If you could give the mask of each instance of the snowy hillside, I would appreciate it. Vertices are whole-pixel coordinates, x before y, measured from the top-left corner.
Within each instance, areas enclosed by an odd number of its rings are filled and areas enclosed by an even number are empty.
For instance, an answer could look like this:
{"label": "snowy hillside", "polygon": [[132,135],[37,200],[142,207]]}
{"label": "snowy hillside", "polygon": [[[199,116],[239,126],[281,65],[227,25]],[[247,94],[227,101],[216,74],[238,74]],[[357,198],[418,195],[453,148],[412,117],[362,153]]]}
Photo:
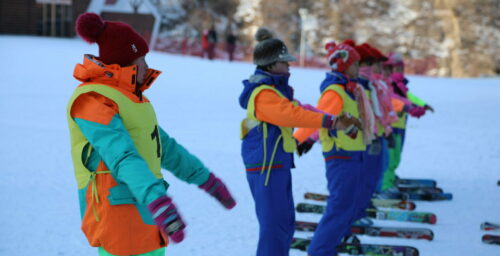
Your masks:
{"label": "snowy hillside", "polygon": [[[72,76],[74,65],[81,61],[84,53],[97,54],[97,47],[89,45],[77,39],[53,39],[34,37],[0,36],[0,53],[2,77],[0,95],[0,218],[0,255],[39,256],[62,256],[97,255],[97,249],[89,247],[81,230],[76,186],[69,151],[69,138],[66,120],[66,104],[77,82]],[[410,88],[415,94],[428,101],[436,110],[436,114],[428,114],[419,120],[411,119],[399,174],[403,177],[435,178],[445,191],[454,193],[454,200],[447,202],[417,203],[417,210],[437,213],[437,225],[414,224],[378,221],[378,225],[429,227],[435,232],[435,241],[430,241],[361,237],[362,242],[411,245],[417,247],[424,256],[472,255],[491,256],[500,255],[500,247],[482,244],[479,226],[482,221],[500,222],[500,187],[495,184],[500,178],[500,79],[441,79],[421,77],[410,77]],[[203,60],[154,52],[147,56],[148,65],[164,72],[147,94],[156,109],[159,121],[164,129],[197,156],[226,182],[238,201],[237,207],[232,211],[226,211],[214,200],[194,186],[177,181],[172,175],[166,173],[165,177],[171,185],[169,190],[187,223],[187,237],[185,241],[167,248],[167,255],[219,256],[224,255],[254,255],[257,240],[258,228],[253,205],[240,155],[239,123],[244,114],[237,101],[242,86],[240,82],[254,71],[251,64]],[[320,147],[316,145],[308,155],[296,159],[297,168],[293,172],[295,202],[301,202],[304,191],[326,192],[326,183]],[[315,103],[319,95],[318,85],[324,77],[324,70],[292,68],[291,84],[295,87],[296,97],[304,102]],[[298,214],[297,220],[319,220],[319,216]],[[291,255],[306,255],[299,251],[292,251]],[[308,237],[308,233],[297,233],[297,236]]]}

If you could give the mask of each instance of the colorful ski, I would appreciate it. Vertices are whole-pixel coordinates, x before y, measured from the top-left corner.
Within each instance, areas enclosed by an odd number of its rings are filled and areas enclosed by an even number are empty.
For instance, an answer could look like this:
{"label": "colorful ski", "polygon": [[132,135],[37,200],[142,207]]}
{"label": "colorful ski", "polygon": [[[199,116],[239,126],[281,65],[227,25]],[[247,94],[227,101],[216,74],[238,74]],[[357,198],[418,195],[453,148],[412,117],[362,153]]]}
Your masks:
{"label": "colorful ski", "polygon": [[398,187],[398,189],[400,192],[407,193],[415,193],[419,194],[432,193],[443,193],[443,189],[442,189],[438,187]]}
{"label": "colorful ski", "polygon": [[421,223],[436,224],[437,220],[436,215],[432,213],[422,212],[417,212],[395,211],[391,211],[372,209],[367,209],[366,212],[369,217],[381,220],[392,220],[399,221],[416,222]]}
{"label": "colorful ski", "polygon": [[481,226],[481,230],[488,231],[500,231],[500,224],[497,224],[489,222],[482,222],[480,228]]}
{"label": "colorful ski", "polygon": [[405,200],[426,201],[435,201],[448,200],[452,200],[453,196],[451,193],[405,193],[399,192],[401,193],[388,193],[382,194],[382,198],[379,199],[388,199]]}
{"label": "colorful ski", "polygon": [[[369,217],[381,220],[388,220],[403,221],[423,223],[436,224],[437,218],[433,213],[419,212],[393,211],[388,211],[372,209],[367,209],[367,214]],[[306,203],[299,203],[296,208],[297,212],[308,213],[317,213],[321,214],[325,211],[325,206],[321,205],[312,204]]]}
{"label": "colorful ski", "polygon": [[[353,225],[351,228],[352,233],[355,234],[365,235],[379,237],[392,237],[399,238],[418,239],[422,239],[432,241],[434,236],[432,230],[425,228],[417,228],[395,227],[388,227],[366,226],[359,226]],[[318,223],[301,221],[296,221],[295,225],[295,229],[299,231],[306,231],[313,232],[316,230]]]}
{"label": "colorful ski", "polygon": [[483,243],[492,244],[500,245],[500,236],[498,235],[492,235],[486,234],[482,236],[482,241]]}
{"label": "colorful ski", "polygon": [[[373,197],[372,202],[375,207],[390,208],[406,210],[410,210],[411,211],[415,209],[416,207],[415,203],[411,201],[400,200],[390,199],[384,200],[386,199],[378,199],[374,198]],[[318,201],[326,201],[326,200],[328,196],[324,194],[312,193],[309,192],[304,194],[304,198],[307,199]]]}
{"label": "colorful ski", "polygon": [[396,178],[396,186],[399,187],[435,187],[437,186],[437,182],[435,180],[431,179],[402,179],[398,178],[397,180]]}
{"label": "colorful ski", "polygon": [[[377,244],[361,244],[356,246],[352,245],[346,245],[337,247],[337,251],[340,253],[345,253],[353,255],[359,255],[382,256],[417,256],[420,254],[416,248],[408,246],[379,245]],[[311,241],[310,239],[298,238],[293,238],[291,248],[306,251]]]}

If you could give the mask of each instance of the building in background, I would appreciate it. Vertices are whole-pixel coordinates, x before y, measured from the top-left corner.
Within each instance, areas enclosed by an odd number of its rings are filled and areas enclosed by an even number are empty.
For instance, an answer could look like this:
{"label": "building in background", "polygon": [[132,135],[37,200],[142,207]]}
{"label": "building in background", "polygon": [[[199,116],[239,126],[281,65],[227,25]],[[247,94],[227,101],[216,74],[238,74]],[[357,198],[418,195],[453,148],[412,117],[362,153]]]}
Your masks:
{"label": "building in background", "polygon": [[71,37],[75,35],[74,27],[74,23],[78,15],[86,10],[90,0],[2,0],[0,3],[0,34],[18,34],[65,37]]}
{"label": "building in background", "polygon": [[49,36],[60,37],[71,37],[75,36],[74,24],[76,19],[80,14],[88,11],[98,13],[105,19],[125,22],[129,24],[145,38],[149,43],[151,48],[153,48],[157,38],[160,22],[160,17],[157,13],[155,7],[151,5],[149,1],[139,0],[33,0],[2,0],[0,3],[0,34],[15,34]]}

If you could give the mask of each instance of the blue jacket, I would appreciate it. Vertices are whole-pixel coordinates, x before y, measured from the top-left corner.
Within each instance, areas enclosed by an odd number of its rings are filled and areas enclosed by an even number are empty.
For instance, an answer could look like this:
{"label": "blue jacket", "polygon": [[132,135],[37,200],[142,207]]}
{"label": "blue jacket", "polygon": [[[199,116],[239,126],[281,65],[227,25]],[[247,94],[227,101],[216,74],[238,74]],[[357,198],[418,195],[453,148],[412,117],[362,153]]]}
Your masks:
{"label": "blue jacket", "polygon": [[[263,136],[264,122],[250,130],[248,134],[243,139],[241,151],[242,157],[247,171],[261,171],[264,167],[273,169],[284,168],[289,169],[294,167],[293,158],[293,154],[285,152],[283,148],[283,142],[281,139],[276,146],[277,137],[282,134],[278,126],[269,123],[265,123],[267,127],[268,135],[266,142],[266,147],[264,150],[264,138]],[[293,101],[293,90],[288,84],[289,75],[277,75],[268,73],[257,68],[255,72],[249,79],[243,81],[244,88],[239,98],[240,105],[243,109],[247,109],[248,101],[254,89],[262,85],[272,85],[288,99]],[[274,159],[271,162],[272,154],[276,147]],[[264,164],[264,155],[266,160]]]}

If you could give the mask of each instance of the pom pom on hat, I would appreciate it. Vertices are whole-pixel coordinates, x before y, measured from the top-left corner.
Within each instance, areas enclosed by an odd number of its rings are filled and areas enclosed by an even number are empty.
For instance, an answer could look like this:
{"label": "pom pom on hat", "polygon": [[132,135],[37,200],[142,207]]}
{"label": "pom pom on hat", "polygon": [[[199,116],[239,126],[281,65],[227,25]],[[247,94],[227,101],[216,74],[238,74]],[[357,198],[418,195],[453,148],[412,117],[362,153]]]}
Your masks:
{"label": "pom pom on hat", "polygon": [[85,41],[89,43],[95,43],[98,39],[100,35],[104,30],[106,25],[104,20],[98,15],[94,13],[85,13],[80,15],[76,21],[76,31],[79,36]]}
{"label": "pom pom on hat", "polygon": [[288,50],[285,44],[279,39],[275,37],[273,32],[266,28],[262,27],[258,29],[255,35],[255,38],[258,42],[254,49],[253,58],[253,63],[259,66],[264,66],[272,64],[280,61],[285,62],[289,62],[296,61],[296,58],[288,53]]}
{"label": "pom pom on hat", "polygon": [[264,27],[260,27],[262,28],[259,28],[255,35],[255,40],[257,40],[259,42],[269,39],[270,39],[275,37],[273,32],[270,30]]}
{"label": "pom pom on hat", "polygon": [[141,35],[136,32],[130,25],[121,22],[105,21],[98,15],[94,13],[83,13],[78,18],[76,22],[76,30],[78,35],[84,40],[90,43],[97,43],[99,47],[99,58],[107,65],[116,64],[123,66],[128,65],[138,58],[147,54],[149,50],[148,44]]}
{"label": "pom pom on hat", "polygon": [[336,41],[333,40],[328,42],[324,45],[326,46],[324,47],[327,52],[328,52],[332,51],[337,44]]}

